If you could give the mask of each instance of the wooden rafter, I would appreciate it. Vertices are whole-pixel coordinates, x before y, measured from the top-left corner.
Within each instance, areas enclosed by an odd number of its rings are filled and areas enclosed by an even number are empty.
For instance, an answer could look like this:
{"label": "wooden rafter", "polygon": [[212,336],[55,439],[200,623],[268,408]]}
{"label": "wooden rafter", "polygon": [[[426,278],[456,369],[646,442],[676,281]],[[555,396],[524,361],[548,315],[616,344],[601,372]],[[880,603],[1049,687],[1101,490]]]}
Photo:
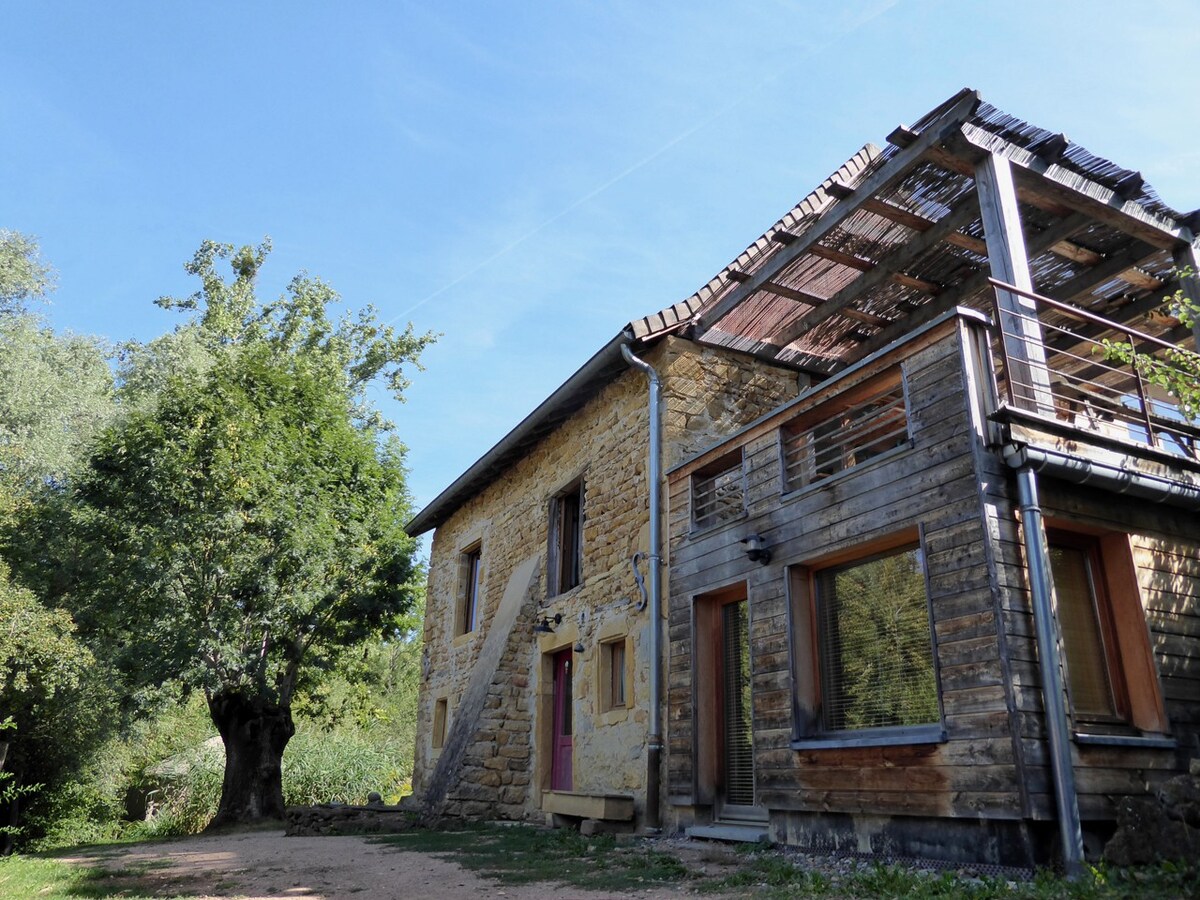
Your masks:
{"label": "wooden rafter", "polygon": [[[749,281],[735,287],[701,316],[697,323],[696,334],[703,334],[744,300],[769,282],[826,235],[861,208],[853,199],[835,204],[794,243],[781,249],[763,262]],[[858,196],[873,196],[890,188],[904,177],[912,165],[921,160],[926,150],[935,145],[947,128],[961,128],[980,102],[978,92],[968,92],[950,109],[927,127],[910,146],[898,152],[883,165],[855,186]]]}
{"label": "wooden rafter", "polygon": [[[920,233],[927,231],[935,225],[935,221],[910,212],[880,198],[868,198],[862,204],[862,208],[881,217],[902,225]],[[981,239],[955,232],[944,237],[945,242],[955,245],[981,255],[986,255],[986,243]]]}
{"label": "wooden rafter", "polygon": [[1159,248],[1170,250],[1182,243],[1190,243],[1195,238],[1189,228],[1152,212],[1133,200],[1122,197],[1120,193],[1055,163],[1048,162],[1029,151],[969,123],[960,128],[961,140],[978,152],[993,152],[1005,156],[1013,167],[1018,181],[1021,198],[1035,196],[1047,202],[1085,213],[1097,220]]}
{"label": "wooden rafter", "polygon": [[[881,331],[857,349],[860,354],[872,353],[953,306],[961,304],[988,286],[989,270],[978,272],[931,304],[920,307],[918,311]],[[1052,299],[1067,302],[1091,293],[1094,288],[1145,258],[1139,257],[1135,247],[1114,256],[1107,262],[1074,277],[1046,295]],[[1087,226],[1092,220],[1080,212],[1076,212],[1026,240],[1027,252],[1031,259],[1047,251],[1059,241]],[[1137,244],[1152,254],[1152,248]]]}
{"label": "wooden rafter", "polygon": [[855,301],[899,271],[904,269],[951,233],[975,220],[979,214],[972,194],[968,196],[932,228],[916,236],[883,259],[875,268],[856,279],[828,300],[795,322],[786,326],[770,338],[770,343],[785,347],[816,325],[836,314],[841,313]]}

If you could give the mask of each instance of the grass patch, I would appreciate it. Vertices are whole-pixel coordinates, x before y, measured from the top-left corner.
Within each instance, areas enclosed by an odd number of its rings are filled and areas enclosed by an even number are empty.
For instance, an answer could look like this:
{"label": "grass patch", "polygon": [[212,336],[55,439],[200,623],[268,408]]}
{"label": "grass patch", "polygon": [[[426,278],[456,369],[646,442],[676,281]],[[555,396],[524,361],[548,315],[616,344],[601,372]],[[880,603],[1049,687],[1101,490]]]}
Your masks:
{"label": "grass patch", "polygon": [[453,831],[436,831],[419,829],[378,839],[401,849],[454,857],[453,861],[485,877],[510,885],[544,882],[561,883],[584,889],[619,891],[676,883],[692,877],[686,867],[673,855],[639,846],[619,847],[611,836],[584,837],[568,829],[546,829],[525,825],[472,825]]}
{"label": "grass patch", "polygon": [[734,854],[736,870],[716,877],[691,871],[675,855],[655,849],[651,843],[618,844],[611,836],[584,837],[567,829],[550,830],[526,825],[502,826],[479,824],[448,831],[418,829],[377,839],[400,849],[445,856],[486,878],[513,885],[547,882],[594,890],[627,891],[681,883],[698,892],[764,898],[828,897],[833,898],[913,898],[929,900],[1146,900],[1200,896],[1200,864],[1170,864],[1127,870],[1089,869],[1082,878],[1071,882],[1045,871],[1029,882],[993,877],[971,877],[955,871],[931,871],[879,864],[818,870],[802,867],[777,850],[752,846]]}
{"label": "grass patch", "polygon": [[1089,868],[1080,879],[1069,881],[1045,870],[1030,881],[1013,881],[996,877],[969,877],[954,871],[917,870],[880,864],[865,865],[855,871],[833,874],[804,868],[787,859],[782,853],[767,849],[756,850],[743,854],[738,870],[725,877],[708,879],[696,886],[702,892],[749,894],[764,898],[826,897],[849,898],[923,898],[927,900],[1122,900],[1150,900],[1156,898],[1200,897],[1200,864],[1166,864],[1126,870]]}
{"label": "grass patch", "polygon": [[[136,882],[151,870],[170,865],[165,861],[150,861],[113,870],[69,864],[54,859],[18,856],[0,859],[0,897],[16,900],[78,900],[82,898],[121,898],[125,900],[172,900],[156,890],[142,891]],[[184,900],[188,895],[175,895],[173,900]]]}

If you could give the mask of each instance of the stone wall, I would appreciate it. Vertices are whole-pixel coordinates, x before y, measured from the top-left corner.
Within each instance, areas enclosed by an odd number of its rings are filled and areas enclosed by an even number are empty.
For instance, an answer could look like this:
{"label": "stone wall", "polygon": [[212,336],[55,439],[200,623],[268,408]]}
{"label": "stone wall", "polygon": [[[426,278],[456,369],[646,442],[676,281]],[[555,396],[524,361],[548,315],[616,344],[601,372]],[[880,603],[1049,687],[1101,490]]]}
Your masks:
{"label": "stone wall", "polygon": [[364,805],[323,804],[315,806],[289,806],[284,810],[285,835],[292,836],[315,836],[361,834],[391,834],[406,831],[414,825],[414,815],[397,807],[377,803]]}
{"label": "stone wall", "polygon": [[[647,381],[633,370],[617,378],[533,450],[455,512],[435,533],[432,547],[424,637],[426,660],[419,701],[414,790],[421,797],[433,786],[435,803],[426,815],[528,817],[539,811],[542,791],[549,788],[551,653],[581,643],[584,652],[574,654],[574,791],[634,796],[639,818],[645,802],[645,739],[648,722],[648,620],[629,562],[634,553],[648,550],[647,461]],[[666,464],[671,465],[796,394],[797,376],[749,358],[670,337],[645,355],[664,379]],[[580,478],[584,479],[582,584],[557,596],[547,598],[545,563],[551,499]],[[624,638],[629,656],[631,702],[627,708],[600,708],[601,645]],[[456,636],[456,611],[465,587],[464,552],[481,547],[476,630]],[[520,610],[507,633],[492,638],[489,657],[481,656],[503,595],[513,590],[515,572],[533,556],[538,557],[531,582],[518,584]],[[481,711],[459,717],[473,675],[490,679]],[[444,747],[433,747],[434,709],[444,699],[449,713]],[[559,613],[563,617],[553,634],[534,634],[534,623]],[[452,752],[456,755],[438,767],[440,755]]]}

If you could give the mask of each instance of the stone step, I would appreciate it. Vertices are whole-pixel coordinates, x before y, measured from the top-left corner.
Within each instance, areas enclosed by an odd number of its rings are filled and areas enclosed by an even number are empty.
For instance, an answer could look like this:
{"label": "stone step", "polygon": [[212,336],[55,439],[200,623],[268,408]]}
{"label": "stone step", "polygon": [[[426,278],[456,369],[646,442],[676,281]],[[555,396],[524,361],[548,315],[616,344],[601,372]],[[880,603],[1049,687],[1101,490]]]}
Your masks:
{"label": "stone step", "polygon": [[713,825],[697,825],[689,827],[684,831],[689,838],[732,842],[755,843],[765,843],[769,840],[766,827],[761,825],[746,825],[722,823]]}

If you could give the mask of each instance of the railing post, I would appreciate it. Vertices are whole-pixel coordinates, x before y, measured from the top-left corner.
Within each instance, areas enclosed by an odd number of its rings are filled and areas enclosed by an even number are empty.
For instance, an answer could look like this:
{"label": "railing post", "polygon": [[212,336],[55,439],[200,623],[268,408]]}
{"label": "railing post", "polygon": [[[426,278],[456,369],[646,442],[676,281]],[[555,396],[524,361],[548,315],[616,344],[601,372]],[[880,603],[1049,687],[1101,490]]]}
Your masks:
{"label": "railing post", "polygon": [[[1025,292],[1034,292],[1020,220],[1013,174],[1008,159],[989,153],[976,167],[975,178],[992,277]],[[1053,416],[1054,406],[1036,303],[1009,291],[997,288],[998,321],[1005,349],[1006,371],[1010,387],[1010,398],[1015,395],[1013,384],[1018,381],[1024,386],[1021,399],[1034,412]],[[1015,338],[1010,349],[1006,343],[1008,334]]]}
{"label": "railing post", "polygon": [[999,290],[993,286],[992,302],[995,326],[998,330],[1000,355],[1004,366],[1005,380],[1005,393],[1008,405],[1013,408],[1016,404],[1013,386],[1012,363],[1007,348],[1007,339],[1003,325],[1001,305],[999,299]]}
{"label": "railing post", "polygon": [[1146,430],[1148,444],[1153,447],[1158,447],[1158,440],[1152,424],[1150,402],[1145,387],[1144,380],[1137,362],[1137,352],[1133,333],[1126,331],[1131,353],[1130,365],[1133,371],[1143,423]]}

